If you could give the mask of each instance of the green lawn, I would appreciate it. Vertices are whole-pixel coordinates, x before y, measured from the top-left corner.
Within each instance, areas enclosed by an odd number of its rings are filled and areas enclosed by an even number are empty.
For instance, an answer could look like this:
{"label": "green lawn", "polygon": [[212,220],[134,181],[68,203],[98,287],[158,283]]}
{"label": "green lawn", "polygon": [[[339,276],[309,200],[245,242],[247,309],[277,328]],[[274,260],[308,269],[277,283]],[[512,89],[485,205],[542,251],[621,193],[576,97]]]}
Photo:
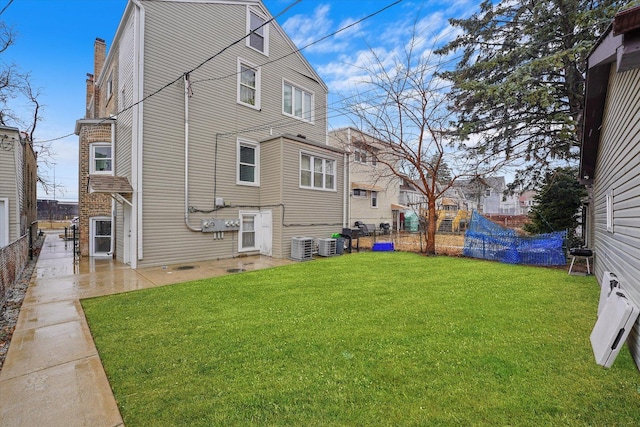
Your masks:
{"label": "green lawn", "polygon": [[82,303],[126,426],[221,426],[272,425],[319,426],[549,425],[640,426],[640,376],[625,346],[611,370],[596,366],[588,338],[596,318],[599,291],[595,277],[568,276],[565,270],[506,265],[462,258],[429,257],[397,252],[368,252],[89,300]]}

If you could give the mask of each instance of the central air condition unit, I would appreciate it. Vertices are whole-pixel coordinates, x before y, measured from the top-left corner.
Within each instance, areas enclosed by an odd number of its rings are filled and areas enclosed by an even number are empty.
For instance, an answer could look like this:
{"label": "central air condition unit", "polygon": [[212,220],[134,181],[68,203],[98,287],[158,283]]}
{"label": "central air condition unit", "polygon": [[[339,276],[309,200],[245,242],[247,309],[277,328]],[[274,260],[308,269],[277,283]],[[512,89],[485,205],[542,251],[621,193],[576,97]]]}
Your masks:
{"label": "central air condition unit", "polygon": [[326,257],[336,255],[336,246],[337,240],[332,238],[325,238],[321,239],[318,239],[318,255]]}
{"label": "central air condition unit", "polygon": [[313,238],[309,237],[292,237],[291,254],[291,258],[300,261],[304,261],[313,259]]}

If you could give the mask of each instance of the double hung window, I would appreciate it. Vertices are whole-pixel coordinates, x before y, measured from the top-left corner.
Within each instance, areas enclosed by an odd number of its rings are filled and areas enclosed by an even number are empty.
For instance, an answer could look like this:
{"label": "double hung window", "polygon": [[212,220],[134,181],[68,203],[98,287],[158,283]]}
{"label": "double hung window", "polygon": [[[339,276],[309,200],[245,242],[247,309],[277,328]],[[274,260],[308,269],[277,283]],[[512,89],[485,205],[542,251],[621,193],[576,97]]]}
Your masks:
{"label": "double hung window", "polygon": [[268,22],[266,18],[255,11],[249,8],[247,16],[247,34],[250,34],[247,38],[247,46],[252,48],[268,56],[268,47],[269,25],[264,23]]}
{"label": "double hung window", "polygon": [[90,174],[113,174],[112,161],[112,150],[111,143],[94,143],[90,145]]}
{"label": "double hung window", "polygon": [[237,166],[237,183],[245,185],[259,185],[259,179],[260,175],[259,166],[259,159],[260,155],[259,150],[259,145],[254,142],[239,139],[237,145],[237,157],[238,161]]}
{"label": "double hung window", "polygon": [[256,109],[260,109],[260,68],[239,59],[238,62],[238,102]]}
{"label": "double hung window", "polygon": [[378,206],[378,192],[376,191],[371,191],[371,207],[373,208],[377,208]]}

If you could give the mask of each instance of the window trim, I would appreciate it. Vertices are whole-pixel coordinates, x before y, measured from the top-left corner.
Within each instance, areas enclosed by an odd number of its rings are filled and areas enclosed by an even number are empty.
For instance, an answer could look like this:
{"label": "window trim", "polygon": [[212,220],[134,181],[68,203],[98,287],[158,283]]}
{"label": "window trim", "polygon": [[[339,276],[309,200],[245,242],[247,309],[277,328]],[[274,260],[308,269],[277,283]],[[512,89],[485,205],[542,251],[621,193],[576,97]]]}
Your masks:
{"label": "window trim", "polygon": [[[258,110],[262,109],[261,108],[261,67],[257,66],[254,64],[241,58],[238,58],[237,63],[237,103],[244,106]],[[242,66],[254,70],[255,74],[255,105],[242,101],[241,96],[241,87],[243,86],[242,79]],[[243,85],[249,87],[251,86],[245,85]]]}
{"label": "window trim", "polygon": [[106,83],[106,102],[108,103],[110,100],[113,94],[113,70],[111,70],[109,74],[109,76]]}
{"label": "window trim", "polygon": [[370,191],[371,197],[371,202],[370,204],[371,208],[376,209],[380,208],[379,207],[379,202],[378,204],[379,198],[379,192],[377,191],[372,190]]}
{"label": "window trim", "polygon": [[[95,175],[99,174],[104,175],[114,175],[114,164],[113,147],[111,143],[102,141],[104,142],[95,142],[89,144],[89,173]],[[109,147],[111,152],[111,157],[109,158],[111,162],[111,166],[110,170],[106,171],[102,171],[96,170],[96,164],[95,149],[101,147]]]}
{"label": "window trim", "polygon": [[614,197],[614,192],[611,188],[605,196],[606,220],[606,231],[613,233],[614,231],[614,211],[613,207]]}
{"label": "window trim", "polygon": [[[260,211],[240,211],[238,215],[239,215],[240,228],[238,231],[238,252],[254,252],[259,250],[258,234]],[[243,236],[246,231],[242,228],[244,228],[244,217],[253,217],[254,247],[243,247]]]}
{"label": "window trim", "polygon": [[[260,186],[260,146],[257,142],[245,139],[239,138],[237,139],[236,162],[236,184],[240,185],[249,186]],[[254,174],[254,182],[242,181],[240,172],[241,162],[241,146],[253,148],[255,155]]]}
{"label": "window trim", "polygon": [[[306,189],[320,191],[328,191],[337,192],[337,160],[329,157],[326,157],[309,152],[304,151],[300,151],[299,156],[299,187],[302,189]],[[308,156],[310,159],[310,170],[304,170],[310,172],[311,176],[311,186],[303,185],[302,180],[302,171],[303,173],[302,162],[303,156]],[[316,159],[322,160],[322,187],[315,186],[315,174],[313,168]],[[327,162],[331,162],[333,166],[332,177],[333,175],[333,188],[328,188],[325,186],[327,173],[326,172],[326,166]]]}
{"label": "window trim", "polygon": [[[286,116],[294,118],[298,120],[313,124],[315,119],[315,113],[314,115],[315,105],[315,93],[312,91],[302,86],[285,79],[283,79],[282,84],[282,114]],[[296,88],[304,94],[310,95],[311,100],[311,104],[309,114],[309,119],[305,118],[305,113],[303,109],[302,116],[295,115],[295,106],[294,102],[295,98],[294,93]],[[285,112],[285,86],[289,86],[292,88],[291,103],[291,107],[292,113]],[[303,103],[304,106],[304,100]]]}
{"label": "window trim", "polygon": [[[269,20],[265,14],[247,5],[246,22],[246,33],[247,35],[245,43],[247,47],[268,57],[269,55],[269,23],[263,26],[262,25],[263,34],[261,35],[263,39],[264,50],[261,50],[255,47],[251,44],[251,14],[253,14],[260,18],[265,22]],[[259,35],[259,33],[254,33]]]}

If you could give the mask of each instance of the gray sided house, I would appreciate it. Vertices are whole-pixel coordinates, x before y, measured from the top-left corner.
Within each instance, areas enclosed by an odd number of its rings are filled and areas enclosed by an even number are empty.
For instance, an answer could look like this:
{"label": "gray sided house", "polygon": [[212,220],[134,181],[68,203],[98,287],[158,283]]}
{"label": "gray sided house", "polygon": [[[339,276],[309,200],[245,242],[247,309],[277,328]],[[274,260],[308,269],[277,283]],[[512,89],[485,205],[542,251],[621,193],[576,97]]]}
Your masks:
{"label": "gray sided house", "polygon": [[77,122],[76,132],[80,137],[80,193],[80,229],[86,256],[112,256],[134,268],[256,254],[290,257],[292,237],[329,237],[346,225],[346,154],[327,145],[327,87],[259,0],[130,0],[108,52],[98,39],[94,74],[89,76],[87,91],[87,116]]}
{"label": "gray sided house", "polygon": [[400,191],[400,180],[383,161],[385,156],[389,157],[385,152],[386,144],[382,144],[374,137],[352,127],[344,127],[329,132],[329,144],[350,154],[348,164],[350,181],[348,187],[349,195],[348,202],[349,222],[352,227],[356,221],[366,224],[373,224],[377,228],[382,224],[388,224],[396,229],[399,223],[400,213],[408,209],[408,207],[399,205]]}
{"label": "gray sided house", "polygon": [[[622,288],[636,305],[640,305],[640,8],[636,7],[619,13],[614,19],[612,25],[600,39],[590,54],[588,64],[584,130],[580,166],[580,181],[587,186],[589,193],[586,219],[587,245],[595,250],[595,274],[600,282],[604,271],[614,272],[618,276]],[[637,365],[640,366],[640,343],[637,322],[628,343]]]}
{"label": "gray sided house", "polygon": [[31,225],[36,219],[36,194],[37,166],[36,155],[29,139],[16,128],[5,126],[0,126],[0,248],[4,247],[17,240],[27,234]]}

